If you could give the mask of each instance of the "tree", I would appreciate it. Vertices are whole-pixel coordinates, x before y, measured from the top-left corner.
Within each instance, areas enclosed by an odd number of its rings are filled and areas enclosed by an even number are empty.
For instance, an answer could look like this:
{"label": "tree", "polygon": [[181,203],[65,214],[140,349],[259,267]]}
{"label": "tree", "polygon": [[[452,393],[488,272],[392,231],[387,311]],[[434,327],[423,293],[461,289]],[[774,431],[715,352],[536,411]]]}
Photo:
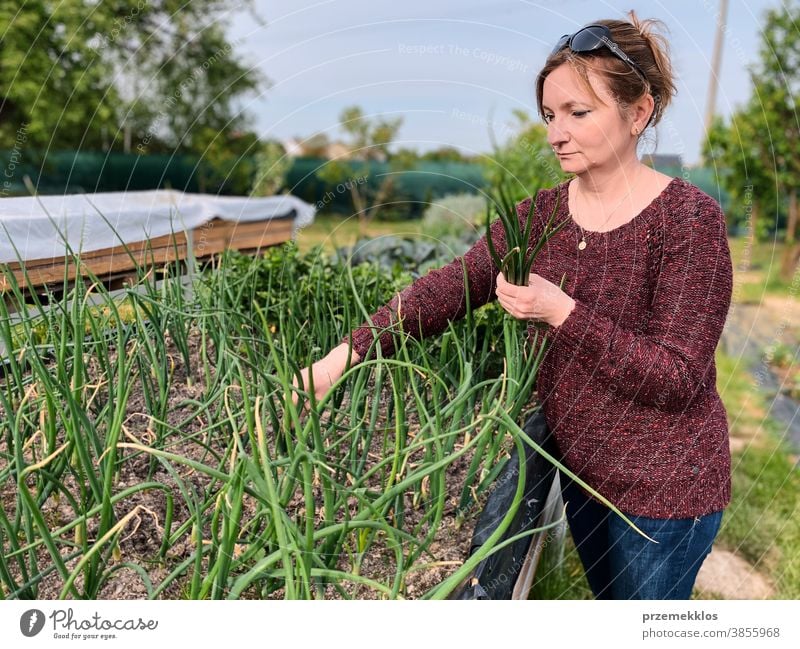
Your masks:
{"label": "tree", "polygon": [[[135,66],[131,58],[122,62],[122,79],[139,79],[144,84],[140,92],[136,93],[119,119],[122,123],[131,115],[144,114],[149,124],[147,133],[137,132],[135,149],[141,152],[182,150],[203,156],[208,138],[203,134],[209,130],[219,133],[245,132],[251,128],[251,119],[237,108],[243,96],[256,91],[265,82],[258,73],[238,58],[231,43],[227,41],[222,23],[209,21],[209,17],[198,13],[196,5],[216,5],[221,3],[207,0],[200,2],[194,0],[174,18],[174,30],[164,34],[150,31],[136,51],[148,51],[146,59]],[[150,45],[153,39],[161,44],[152,52]],[[140,128],[140,117],[133,126]]]}
{"label": "tree", "polygon": [[[322,181],[342,187],[350,193],[359,222],[359,232],[363,236],[366,230],[366,225],[389,199],[396,187],[395,174],[408,166],[408,156],[400,156],[400,160],[392,161],[389,151],[389,146],[396,136],[403,122],[402,117],[394,119],[384,119],[378,118],[371,120],[364,116],[362,109],[357,106],[351,106],[344,109],[340,115],[340,123],[348,138],[347,145],[351,153],[349,161],[329,160],[315,173]],[[376,174],[374,162],[388,161],[389,165],[388,173]]]}
{"label": "tree", "polygon": [[253,153],[260,146],[257,134],[251,131],[238,132],[227,130],[220,131],[206,125],[194,134],[194,143],[201,152],[195,173],[197,178],[199,191],[205,193],[222,193],[244,195],[249,193],[256,171]]}
{"label": "tree", "polygon": [[377,118],[371,121],[365,117],[361,108],[357,106],[351,106],[344,109],[340,116],[341,127],[350,138],[349,145],[354,159],[367,160],[386,160],[389,156],[389,146],[396,136],[403,121],[402,117],[393,120]]}
{"label": "tree", "polygon": [[474,162],[474,157],[471,157],[464,154],[457,148],[449,146],[443,146],[436,149],[425,152],[421,157],[422,160],[426,160],[438,162],[452,162],[469,163]]}
{"label": "tree", "polygon": [[490,131],[494,152],[481,161],[484,166],[486,175],[492,186],[496,186],[505,179],[514,199],[521,200],[529,196],[534,196],[541,188],[554,186],[565,178],[548,142],[546,129],[543,124],[532,122],[528,114],[517,109],[514,114],[516,121],[512,128],[512,134],[504,144],[497,145],[494,132]]}
{"label": "tree", "polygon": [[800,32],[796,29],[800,19],[800,6],[793,2],[788,2],[777,9],[767,10],[760,50],[760,61],[754,76],[755,92],[763,107],[769,135],[768,145],[771,149],[775,165],[776,184],[787,199],[786,247],[781,272],[782,280],[789,281],[800,256],[800,247],[795,240],[798,221],[798,193],[800,189],[800,160],[796,154],[800,145],[800,123],[795,98],[800,95]]}
{"label": "tree", "polygon": [[111,81],[110,68],[96,54],[85,37],[75,38],[84,17],[89,25],[95,25],[97,13],[103,11],[99,5],[91,11],[83,0],[65,0],[56,6],[45,0],[32,0],[20,6],[9,2],[0,3],[0,144],[0,148],[12,148],[20,131],[25,131],[27,146],[36,148],[85,146],[99,149],[116,127],[114,108],[120,100]]}
{"label": "tree", "polygon": [[0,7],[0,145],[7,149],[22,125],[26,125],[28,146],[41,149],[64,148],[136,151],[140,153],[178,151],[203,155],[209,143],[209,129],[229,140],[231,134],[248,131],[249,118],[237,109],[242,97],[260,87],[264,80],[238,57],[225,36],[223,14],[234,8],[252,9],[252,0],[236,3],[231,0],[103,0],[28,0],[20,8],[4,2]]}
{"label": "tree", "polygon": [[273,196],[282,188],[286,181],[287,175],[292,163],[283,146],[277,141],[271,140],[262,143],[255,157],[255,177],[251,191],[251,196]]}
{"label": "tree", "polygon": [[765,239],[771,227],[765,208],[770,205],[775,205],[777,200],[774,181],[771,173],[772,161],[767,150],[760,143],[759,124],[763,122],[757,105],[752,101],[747,105],[735,111],[727,124],[719,115],[714,118],[703,147],[703,156],[706,166],[713,167],[721,185],[730,195],[734,205],[742,205],[742,214],[730,214],[736,222],[743,216],[747,217],[750,236],[754,242]]}
{"label": "tree", "polygon": [[800,96],[800,32],[796,27],[800,19],[800,5],[790,0],[779,8],[768,10],[763,21],[758,63],[751,69],[752,95],[746,106],[736,112],[729,127],[718,125],[709,133],[706,149],[708,155],[719,156],[729,168],[728,188],[732,193],[737,194],[736,184],[752,184],[754,199],[760,207],[774,201],[779,211],[784,205],[787,213],[784,256],[781,267],[781,279],[790,281],[800,255],[800,246],[797,242],[798,212],[798,194],[800,190],[800,158],[796,153],[800,145],[800,122],[795,98]]}

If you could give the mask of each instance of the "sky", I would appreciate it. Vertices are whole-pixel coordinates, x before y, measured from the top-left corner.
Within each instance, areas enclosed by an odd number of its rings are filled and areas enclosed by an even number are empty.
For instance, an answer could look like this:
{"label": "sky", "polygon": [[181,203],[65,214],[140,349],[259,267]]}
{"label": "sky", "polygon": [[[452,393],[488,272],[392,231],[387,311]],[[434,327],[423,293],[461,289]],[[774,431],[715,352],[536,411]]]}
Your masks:
{"label": "sky", "polygon": [[[645,147],[647,152],[681,155],[686,166],[699,162],[712,53],[720,1],[716,0],[676,0],[660,2],[560,0],[545,2],[514,0],[255,0],[256,14],[237,12],[230,21],[229,34],[241,56],[268,80],[262,92],[243,107],[254,116],[259,135],[284,141],[295,136],[303,139],[324,131],[332,141],[343,137],[337,118],[345,107],[358,104],[367,116],[404,119],[395,146],[425,151],[449,145],[469,154],[491,151],[490,126],[501,143],[514,133],[513,110],[520,109],[537,119],[534,79],[558,37],[601,18],[622,18],[633,8],[640,18],[659,18],[667,27],[678,92],[658,128]],[[780,0],[730,0],[726,25],[720,84],[715,111],[725,117],[750,96],[748,66],[756,62],[764,11],[780,6]]]}

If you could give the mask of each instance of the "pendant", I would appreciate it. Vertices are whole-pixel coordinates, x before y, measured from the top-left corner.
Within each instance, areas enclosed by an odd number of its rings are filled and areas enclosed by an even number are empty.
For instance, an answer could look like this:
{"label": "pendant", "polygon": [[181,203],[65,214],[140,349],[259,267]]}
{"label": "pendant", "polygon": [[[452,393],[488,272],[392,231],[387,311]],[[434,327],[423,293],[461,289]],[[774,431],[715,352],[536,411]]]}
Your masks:
{"label": "pendant", "polygon": [[586,241],[582,239],[578,245],[578,249],[580,250],[584,250],[585,249],[587,245]]}

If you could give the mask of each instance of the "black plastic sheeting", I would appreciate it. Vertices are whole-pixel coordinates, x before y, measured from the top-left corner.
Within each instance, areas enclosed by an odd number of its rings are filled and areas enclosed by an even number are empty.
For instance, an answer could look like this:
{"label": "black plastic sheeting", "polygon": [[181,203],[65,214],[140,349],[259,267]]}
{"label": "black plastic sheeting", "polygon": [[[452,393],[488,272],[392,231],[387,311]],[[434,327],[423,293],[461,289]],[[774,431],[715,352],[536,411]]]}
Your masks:
{"label": "black plastic sheeting", "polygon": [[[449,599],[468,600],[510,599],[530,546],[536,535],[528,535],[492,554],[479,563],[467,579],[450,595]],[[523,497],[516,514],[498,544],[522,532],[535,528],[544,508],[557,469],[536,451],[523,441],[526,457],[526,482]],[[511,507],[517,487],[519,468],[518,454],[516,449],[497,478],[492,492],[476,524],[468,556],[472,556],[486,541],[497,528]],[[554,442],[550,434],[541,407],[528,418],[522,428],[529,437],[551,455],[556,455]]]}

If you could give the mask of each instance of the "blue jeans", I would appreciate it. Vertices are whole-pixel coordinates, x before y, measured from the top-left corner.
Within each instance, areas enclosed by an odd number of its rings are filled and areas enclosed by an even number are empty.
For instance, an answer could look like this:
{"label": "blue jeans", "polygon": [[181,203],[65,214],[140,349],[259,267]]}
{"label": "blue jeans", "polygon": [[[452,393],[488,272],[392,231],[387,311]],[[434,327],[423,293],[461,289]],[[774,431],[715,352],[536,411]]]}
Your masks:
{"label": "blue jeans", "polygon": [[659,543],[654,543],[641,536],[616,514],[602,504],[590,498],[564,474],[559,471],[569,527],[592,591],[597,599],[689,599],[699,569],[709,552],[720,527],[722,511],[694,518],[660,519],[625,514],[637,527]]}

